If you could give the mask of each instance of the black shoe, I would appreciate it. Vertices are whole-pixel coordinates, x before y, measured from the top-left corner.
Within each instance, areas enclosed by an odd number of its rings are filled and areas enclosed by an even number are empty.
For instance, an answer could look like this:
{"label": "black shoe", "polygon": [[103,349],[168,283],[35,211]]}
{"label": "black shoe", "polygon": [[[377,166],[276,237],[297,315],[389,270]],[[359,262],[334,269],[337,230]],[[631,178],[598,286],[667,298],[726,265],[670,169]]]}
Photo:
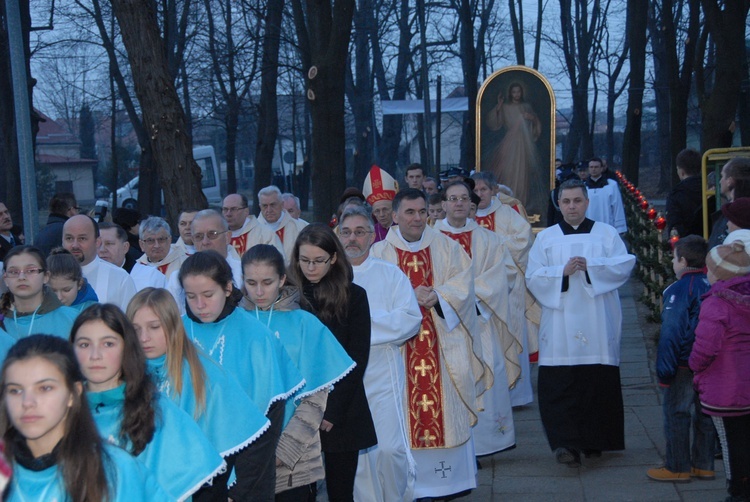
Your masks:
{"label": "black shoe", "polygon": [[580,467],[581,465],[580,453],[576,450],[562,447],[555,450],[555,456],[558,463],[567,465],[570,467]]}
{"label": "black shoe", "polygon": [[582,452],[584,454],[585,458],[599,458],[603,455],[601,450],[587,449],[583,449]]}

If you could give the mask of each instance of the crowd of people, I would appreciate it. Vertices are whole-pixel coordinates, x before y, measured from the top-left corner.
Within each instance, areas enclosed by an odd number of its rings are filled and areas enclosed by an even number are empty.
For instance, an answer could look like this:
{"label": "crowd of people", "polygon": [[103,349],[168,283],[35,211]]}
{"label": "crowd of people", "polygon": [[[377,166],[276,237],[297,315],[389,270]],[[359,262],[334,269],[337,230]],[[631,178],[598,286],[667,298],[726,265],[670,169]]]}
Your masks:
{"label": "crowd of people", "polygon": [[[455,173],[440,186],[417,164],[407,167],[403,189],[387,171],[373,166],[362,187],[344,191],[334,225],[302,221],[298,198],[271,185],[258,191],[259,216],[252,215],[246,194],[229,194],[219,209],[183,210],[173,226],[162,218],[119,209],[108,223],[80,214],[73,194],[57,194],[50,206],[50,219],[32,247],[15,240],[7,208],[0,203],[0,258],[6,291],[0,299],[0,356],[2,360],[0,426],[13,475],[4,495],[7,500],[83,500],[315,501],[321,480],[331,501],[405,501],[448,497],[476,488],[477,459],[515,447],[513,408],[532,402],[531,363],[539,363],[538,398],[543,427],[557,462],[576,468],[586,458],[625,448],[623,405],[619,374],[621,322],[618,288],[628,280],[635,261],[620,235],[627,230],[618,185],[605,174],[601,159],[591,159],[585,173],[558,173],[561,182],[551,195],[554,224],[534,235],[523,205],[489,173]],[[729,236],[710,253],[702,237],[681,238],[673,253],[678,282],[668,289],[657,369],[665,390],[666,466],[648,472],[653,479],[670,481],[712,476],[716,430],[724,452],[731,495],[749,501],[750,311],[749,199],[734,198],[745,186],[731,168],[722,180],[731,201],[724,209]],[[691,458],[689,435],[691,405],[713,417],[696,421],[696,445]]]}

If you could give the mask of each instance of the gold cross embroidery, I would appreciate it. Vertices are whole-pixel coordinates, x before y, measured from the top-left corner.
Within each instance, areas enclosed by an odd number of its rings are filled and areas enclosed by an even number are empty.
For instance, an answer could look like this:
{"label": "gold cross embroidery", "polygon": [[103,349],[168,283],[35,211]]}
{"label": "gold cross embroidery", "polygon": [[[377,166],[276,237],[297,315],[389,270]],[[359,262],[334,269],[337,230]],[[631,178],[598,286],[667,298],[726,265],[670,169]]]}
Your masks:
{"label": "gold cross embroidery", "polygon": [[480,224],[480,226],[484,228],[489,229],[490,225],[489,226],[489,222],[485,221],[482,221]]}
{"label": "gold cross embroidery", "polygon": [[431,370],[433,366],[426,364],[426,363],[424,359],[420,359],[420,365],[415,366],[414,369],[419,372],[420,372],[422,377],[426,377],[426,371]]}
{"label": "gold cross embroidery", "polygon": [[430,334],[430,331],[426,329],[424,329],[419,332],[419,340],[420,342],[424,341],[425,337],[426,336]]}
{"label": "gold cross embroidery", "polygon": [[436,436],[430,434],[430,430],[426,429],[423,436],[418,439],[423,442],[424,442],[426,446],[429,446],[430,444],[431,443],[437,439]]}
{"label": "gold cross embroidery", "polygon": [[424,265],[424,262],[418,261],[416,256],[414,256],[412,260],[412,262],[407,262],[406,265],[408,267],[413,267],[413,270],[415,273],[418,272],[420,266]]}
{"label": "gold cross embroidery", "polygon": [[429,400],[426,394],[422,394],[422,400],[417,402],[417,405],[422,407],[423,412],[427,412],[432,405],[434,405],[434,401],[433,400]]}

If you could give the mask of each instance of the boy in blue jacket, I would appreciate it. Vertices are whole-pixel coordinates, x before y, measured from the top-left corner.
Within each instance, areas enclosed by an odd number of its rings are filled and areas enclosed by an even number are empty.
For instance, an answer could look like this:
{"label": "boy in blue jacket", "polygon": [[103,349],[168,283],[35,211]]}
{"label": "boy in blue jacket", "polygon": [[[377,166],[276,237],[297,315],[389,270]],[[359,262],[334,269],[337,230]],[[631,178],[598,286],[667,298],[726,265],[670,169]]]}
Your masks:
{"label": "boy in blue jacket", "polygon": [[[666,458],[664,467],[648,469],[647,476],[653,480],[673,482],[688,482],[691,478],[714,479],[714,458],[713,454],[716,434],[711,418],[702,413],[701,406],[693,386],[693,374],[687,364],[693,346],[700,308],[701,297],[711,288],[705,274],[706,242],[702,237],[691,235],[679,240],[674,247],[673,268],[678,280],[666,288],[663,294],[664,307],[662,313],[662,323],[657,354],[656,369],[659,383],[663,390],[664,427],[666,440]],[[690,441],[692,420],[693,435],[692,451]]]}

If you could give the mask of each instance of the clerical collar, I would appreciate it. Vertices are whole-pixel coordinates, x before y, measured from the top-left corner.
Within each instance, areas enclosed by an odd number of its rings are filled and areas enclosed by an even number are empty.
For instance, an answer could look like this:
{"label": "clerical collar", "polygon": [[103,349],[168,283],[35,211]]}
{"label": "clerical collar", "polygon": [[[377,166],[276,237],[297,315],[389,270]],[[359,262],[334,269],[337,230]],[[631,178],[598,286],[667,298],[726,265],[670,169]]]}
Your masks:
{"label": "clerical collar", "polygon": [[576,227],[574,227],[563,220],[559,224],[560,227],[564,235],[581,234],[585,234],[590,233],[592,228],[594,224],[594,221],[586,218]]}
{"label": "clerical collar", "polygon": [[400,231],[400,229],[396,225],[395,230],[400,239],[404,242],[411,252],[415,252],[419,250],[421,246],[422,241],[424,237],[424,230],[419,240],[412,242],[407,241],[403,236]]}

